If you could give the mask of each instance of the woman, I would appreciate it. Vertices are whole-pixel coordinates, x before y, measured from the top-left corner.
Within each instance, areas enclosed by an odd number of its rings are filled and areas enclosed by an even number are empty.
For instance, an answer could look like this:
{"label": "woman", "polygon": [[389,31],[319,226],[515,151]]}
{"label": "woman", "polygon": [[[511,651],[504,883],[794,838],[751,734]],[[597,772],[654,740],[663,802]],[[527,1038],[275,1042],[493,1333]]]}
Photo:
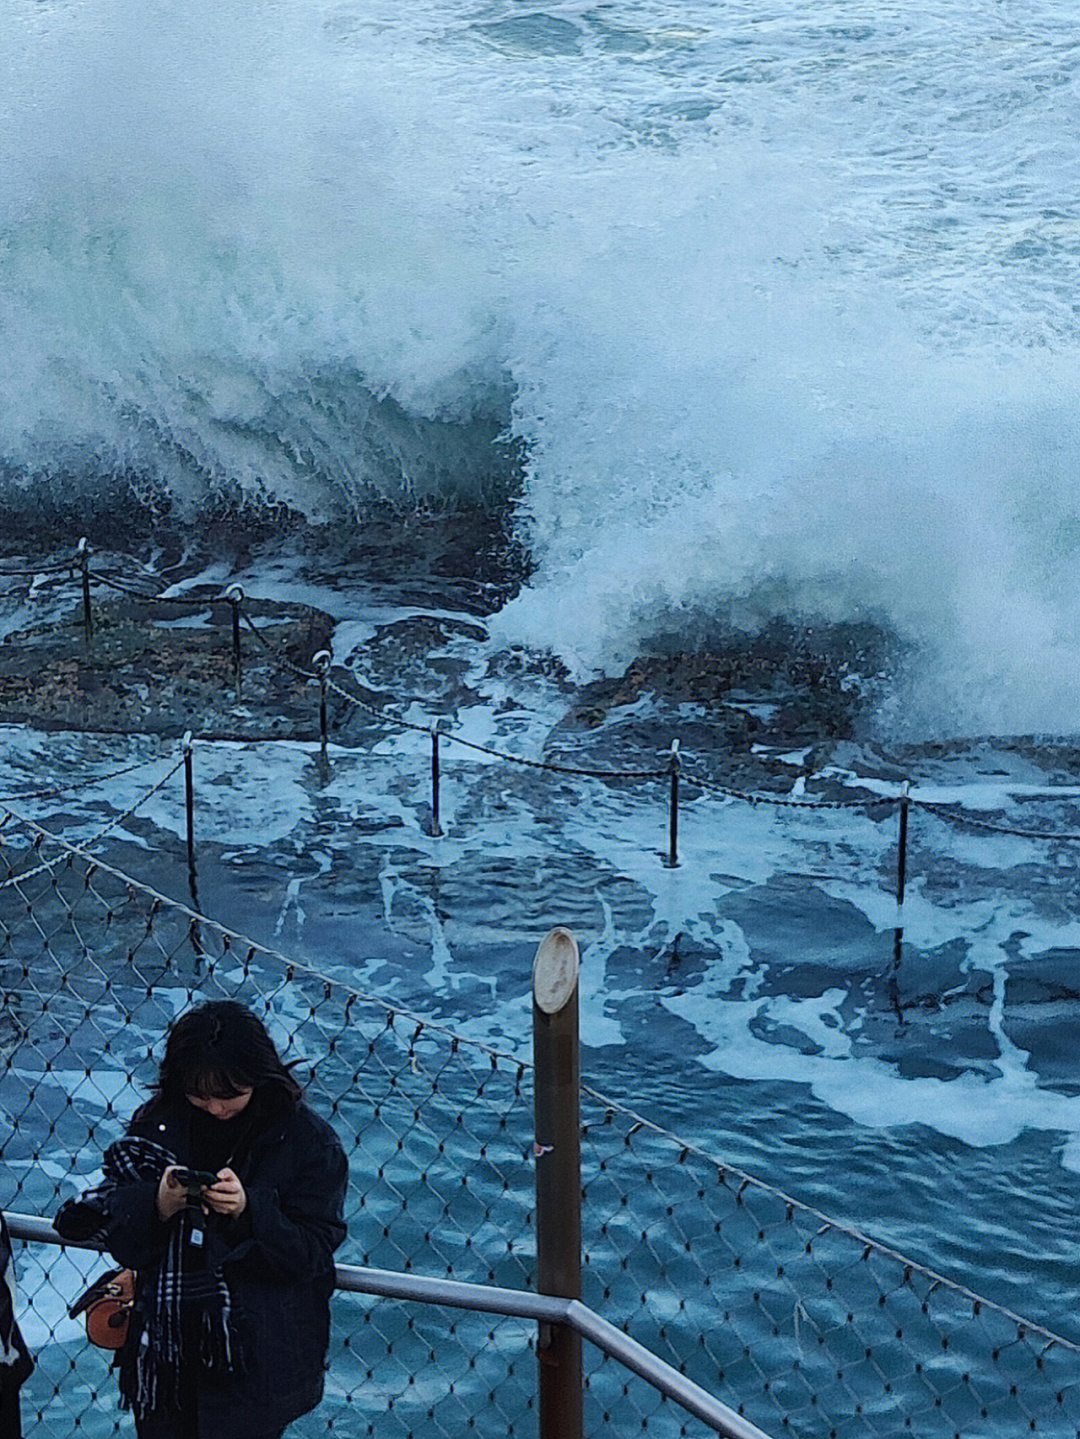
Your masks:
{"label": "woman", "polygon": [[317,1405],[322,1395],[334,1274],[332,1255],[346,1234],[342,1216],[347,1174],[345,1153],[329,1126],[310,1109],[259,1018],[238,1002],[201,1003],[170,1028],[156,1091],[105,1157],[105,1183],[57,1217],[57,1229],[83,1238],[88,1206],[101,1216],[99,1233],[116,1260],[137,1275],[135,1318],[119,1358],[121,1394],[134,1412],[139,1439],[278,1439],[288,1424]]}

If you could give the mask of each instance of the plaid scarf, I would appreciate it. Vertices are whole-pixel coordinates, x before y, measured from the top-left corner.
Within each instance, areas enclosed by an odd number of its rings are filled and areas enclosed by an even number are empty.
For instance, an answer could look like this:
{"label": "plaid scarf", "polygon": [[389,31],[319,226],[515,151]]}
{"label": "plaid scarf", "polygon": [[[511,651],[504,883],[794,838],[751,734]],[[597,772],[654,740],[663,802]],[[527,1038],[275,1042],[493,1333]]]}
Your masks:
{"label": "plaid scarf", "polygon": [[[120,1353],[121,1397],[140,1421],[163,1406],[180,1407],[181,1371],[194,1360],[202,1371],[231,1374],[240,1370],[230,1292],[221,1268],[192,1267],[190,1262],[193,1213],[182,1209],[170,1226],[163,1260],[140,1284],[137,1310],[143,1322],[137,1326],[135,1342]],[[159,1181],[165,1168],[178,1160],[158,1143],[129,1136],[113,1143],[104,1153],[103,1182],[74,1201],[68,1201],[57,1217],[57,1228],[63,1233],[65,1214],[70,1222],[75,1210],[82,1237],[107,1243],[109,1232],[109,1199],[121,1186],[133,1182]],[[95,1232],[86,1221],[91,1213],[101,1219]],[[194,1341],[198,1353],[190,1353]]]}

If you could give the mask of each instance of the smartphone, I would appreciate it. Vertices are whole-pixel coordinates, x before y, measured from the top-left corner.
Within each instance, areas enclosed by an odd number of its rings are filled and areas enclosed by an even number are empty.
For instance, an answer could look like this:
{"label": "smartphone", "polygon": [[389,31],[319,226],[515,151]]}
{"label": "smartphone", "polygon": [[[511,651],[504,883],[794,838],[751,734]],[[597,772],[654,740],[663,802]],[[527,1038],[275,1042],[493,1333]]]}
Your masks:
{"label": "smartphone", "polygon": [[212,1172],[182,1167],[178,1167],[173,1170],[173,1178],[190,1191],[212,1186],[217,1183],[217,1175]]}

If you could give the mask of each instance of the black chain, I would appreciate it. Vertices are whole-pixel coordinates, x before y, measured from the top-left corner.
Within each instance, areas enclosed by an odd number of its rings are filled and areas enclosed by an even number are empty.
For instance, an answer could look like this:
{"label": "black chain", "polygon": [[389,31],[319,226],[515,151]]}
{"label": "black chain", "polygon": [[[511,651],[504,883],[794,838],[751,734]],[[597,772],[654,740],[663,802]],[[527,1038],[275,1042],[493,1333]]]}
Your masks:
{"label": "black chain", "polygon": [[155,758],[136,762],[103,775],[75,781],[52,788],[33,791],[25,791],[14,795],[0,796],[0,804],[17,803],[26,800],[48,799],[76,791],[104,784],[157,762]]}
{"label": "black chain", "polygon": [[959,824],[970,828],[1001,834],[1037,840],[1071,842],[1080,842],[1080,833],[1039,831],[1010,826],[976,818],[965,813],[933,802],[912,799],[911,803],[945,821]]}
{"label": "black chain", "polygon": [[[702,778],[684,770],[683,783],[751,805],[812,810],[885,809],[901,803],[899,794],[830,800],[751,792]],[[666,768],[635,770],[616,770],[564,764],[549,760],[537,760],[511,754],[439,729],[439,737],[459,746],[503,762],[555,774],[613,782],[663,779],[670,771]],[[1080,833],[1038,831],[978,819],[939,804],[911,797],[911,803],[943,820],[977,830],[1041,841],[1080,842]],[[146,604],[164,603],[205,608],[223,597],[147,594],[104,571],[90,571],[90,579]],[[346,703],[379,720],[416,733],[433,734],[433,726],[414,722],[364,701],[326,675],[326,687]],[[294,662],[275,650],[240,604],[240,616],[248,631],[275,664],[306,682],[318,682],[323,676]],[[76,562],[60,562],[31,571],[0,571],[0,580],[6,576],[30,578],[67,571],[74,574]],[[13,798],[48,798],[69,788],[29,793]]]}
{"label": "black chain", "polygon": [[821,810],[833,810],[892,806],[900,802],[900,796],[876,796],[843,800],[823,800],[749,792],[700,779],[687,772],[684,777],[686,783],[745,802],[752,806],[763,805]]}
{"label": "black chain", "polygon": [[147,604],[166,604],[189,605],[203,609],[214,602],[214,597],[168,596],[161,594],[147,594],[101,571],[90,571],[91,580]]}
{"label": "black chain", "polygon": [[34,580],[44,576],[52,576],[64,574],[73,576],[76,566],[74,561],[61,561],[31,569],[22,570],[0,569],[0,580],[9,578]]}
{"label": "black chain", "polygon": [[[508,763],[562,774],[613,780],[658,778],[664,775],[664,770],[634,771],[612,771],[560,765],[550,761],[534,760],[500,751],[456,735],[452,732],[439,730],[440,738]],[[327,688],[348,703],[379,719],[388,721],[402,728],[427,735],[432,734],[432,726],[411,721],[387,711],[378,709],[347,691],[331,679],[327,678]],[[316,673],[305,669],[275,652],[248,615],[241,610],[241,618],[262,647],[276,663],[308,681],[318,681],[321,677]]]}

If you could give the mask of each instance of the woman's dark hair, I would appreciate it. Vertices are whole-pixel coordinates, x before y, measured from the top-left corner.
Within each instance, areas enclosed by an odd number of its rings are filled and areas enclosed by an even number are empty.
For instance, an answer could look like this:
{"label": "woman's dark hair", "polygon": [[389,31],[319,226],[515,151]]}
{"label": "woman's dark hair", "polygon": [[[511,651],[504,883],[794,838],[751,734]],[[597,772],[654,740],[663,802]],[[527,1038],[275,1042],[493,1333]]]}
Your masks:
{"label": "woman's dark hair", "polygon": [[253,1012],[237,1001],[205,1001],[175,1020],[169,1031],[155,1094],[149,1105],[181,1103],[189,1094],[203,1098],[233,1097],[247,1088],[254,1091],[253,1098],[273,1108],[291,1107],[301,1098],[301,1088],[282,1059],[262,1022]]}

